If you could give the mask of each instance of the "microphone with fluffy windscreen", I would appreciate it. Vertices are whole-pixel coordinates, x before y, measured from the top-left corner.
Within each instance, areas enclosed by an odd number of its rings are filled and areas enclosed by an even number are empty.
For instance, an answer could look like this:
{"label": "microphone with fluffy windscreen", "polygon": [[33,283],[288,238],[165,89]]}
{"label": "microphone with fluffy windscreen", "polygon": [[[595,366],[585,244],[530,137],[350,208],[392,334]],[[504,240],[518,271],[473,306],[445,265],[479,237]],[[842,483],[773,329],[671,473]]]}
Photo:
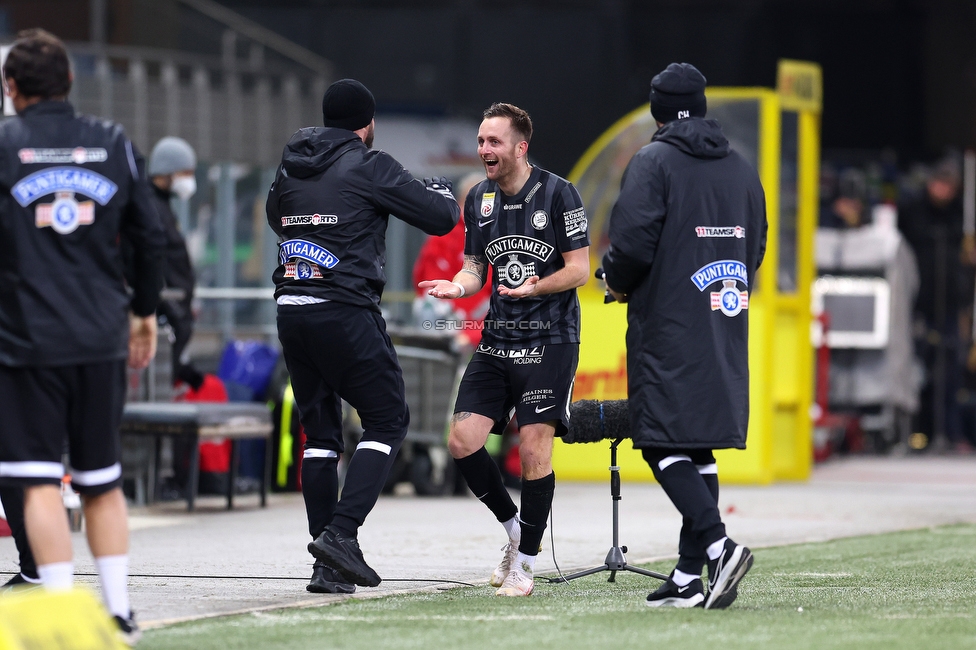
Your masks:
{"label": "microphone with fluffy windscreen", "polygon": [[567,432],[562,438],[563,442],[572,444],[579,443],[598,442],[604,440],[613,440],[630,437],[631,426],[627,399],[606,401],[584,400],[573,402],[570,407],[571,413],[570,425]]}

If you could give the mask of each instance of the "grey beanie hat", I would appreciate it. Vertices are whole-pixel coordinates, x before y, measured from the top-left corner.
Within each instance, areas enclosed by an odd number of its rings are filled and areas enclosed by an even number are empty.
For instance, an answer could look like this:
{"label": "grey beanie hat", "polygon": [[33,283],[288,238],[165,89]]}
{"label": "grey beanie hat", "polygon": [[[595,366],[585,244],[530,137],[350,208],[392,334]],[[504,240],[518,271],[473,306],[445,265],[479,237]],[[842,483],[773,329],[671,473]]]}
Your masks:
{"label": "grey beanie hat", "polygon": [[168,175],[183,171],[192,171],[196,169],[196,154],[190,144],[181,138],[172,136],[166,136],[157,142],[152,151],[149,159],[148,176],[159,176]]}

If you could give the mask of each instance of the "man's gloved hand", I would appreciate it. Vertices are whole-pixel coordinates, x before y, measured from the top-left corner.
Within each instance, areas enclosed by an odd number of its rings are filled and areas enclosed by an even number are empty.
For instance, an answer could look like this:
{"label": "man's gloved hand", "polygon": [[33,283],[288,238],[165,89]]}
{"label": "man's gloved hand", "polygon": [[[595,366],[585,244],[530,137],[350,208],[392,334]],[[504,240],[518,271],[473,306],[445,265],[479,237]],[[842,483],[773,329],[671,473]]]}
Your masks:
{"label": "man's gloved hand", "polygon": [[435,177],[433,178],[424,178],[424,182],[427,189],[440,193],[446,197],[454,199],[452,191],[453,185],[450,179],[443,177]]}

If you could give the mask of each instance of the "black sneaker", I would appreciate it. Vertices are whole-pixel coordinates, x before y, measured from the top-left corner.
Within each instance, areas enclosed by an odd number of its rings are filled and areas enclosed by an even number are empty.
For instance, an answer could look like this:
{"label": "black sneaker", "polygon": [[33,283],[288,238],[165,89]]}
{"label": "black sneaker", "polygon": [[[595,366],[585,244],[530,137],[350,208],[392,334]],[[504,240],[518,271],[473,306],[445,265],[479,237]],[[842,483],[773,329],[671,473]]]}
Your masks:
{"label": "black sneaker", "polygon": [[730,539],[726,539],[725,546],[719,558],[708,561],[709,589],[704,605],[704,609],[723,609],[731,605],[737,596],[737,585],[750,569],[754,560],[753,556],[747,547],[737,544]]}
{"label": "black sneaker", "polygon": [[142,634],[135,620],[134,614],[130,611],[129,618],[123,618],[117,615],[113,617],[118,629],[118,637],[122,642],[131,647],[135,645],[140,639]]}
{"label": "black sneaker", "polygon": [[328,566],[323,561],[316,561],[313,565],[313,571],[310,583],[306,586],[307,591],[314,593],[330,593],[351,594],[355,592],[356,586],[351,584],[334,569]]}
{"label": "black sneaker", "polygon": [[32,578],[30,579],[22,573],[17,573],[10,578],[7,582],[0,586],[0,592],[4,592],[12,590],[16,588],[19,591],[29,590],[41,587],[41,584],[39,578]]}
{"label": "black sneaker", "polygon": [[649,607],[667,607],[686,608],[701,607],[705,599],[702,579],[695,579],[683,587],[677,586],[672,580],[673,572],[658,589],[647,596],[645,604]]}
{"label": "black sneaker", "polygon": [[326,527],[325,531],[308,545],[308,551],[315,557],[336,570],[349,582],[362,586],[375,587],[381,583],[381,578],[373,569],[366,564],[356,538],[343,537],[330,527]]}

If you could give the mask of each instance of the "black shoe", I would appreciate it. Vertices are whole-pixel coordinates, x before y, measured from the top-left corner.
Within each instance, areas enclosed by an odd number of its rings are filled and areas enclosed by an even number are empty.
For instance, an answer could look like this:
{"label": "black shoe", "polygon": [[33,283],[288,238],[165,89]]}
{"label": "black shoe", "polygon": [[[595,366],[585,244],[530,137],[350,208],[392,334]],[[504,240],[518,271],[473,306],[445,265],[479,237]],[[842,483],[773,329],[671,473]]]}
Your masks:
{"label": "black shoe", "polygon": [[373,569],[366,564],[356,538],[352,537],[343,537],[330,527],[326,527],[325,531],[308,545],[308,551],[315,557],[336,570],[348,581],[357,585],[369,587],[377,587],[381,582],[381,578]]}
{"label": "black shoe", "polygon": [[138,642],[142,635],[141,631],[135,621],[134,614],[130,611],[129,618],[124,618],[117,616],[113,617],[118,629],[118,638],[127,645],[133,646]]}
{"label": "black shoe", "polygon": [[306,586],[307,591],[314,593],[330,593],[351,594],[355,592],[356,586],[350,583],[345,579],[334,569],[328,566],[323,561],[316,561],[313,566],[313,571],[310,583]]}
{"label": "black shoe", "polygon": [[748,548],[737,544],[730,539],[726,539],[725,546],[719,558],[708,561],[709,585],[709,591],[704,605],[705,609],[723,609],[731,605],[737,596],[737,585],[750,569],[754,560],[753,556]]}
{"label": "black shoe", "polygon": [[20,591],[37,588],[41,586],[40,579],[35,577],[29,580],[23,573],[17,573],[10,578],[7,582],[0,586],[0,591],[8,591],[16,588]]}
{"label": "black shoe", "polygon": [[673,572],[664,583],[658,589],[647,596],[646,603],[647,607],[667,607],[686,608],[701,607],[705,599],[702,579],[695,579],[683,587],[678,587],[672,580]]}

